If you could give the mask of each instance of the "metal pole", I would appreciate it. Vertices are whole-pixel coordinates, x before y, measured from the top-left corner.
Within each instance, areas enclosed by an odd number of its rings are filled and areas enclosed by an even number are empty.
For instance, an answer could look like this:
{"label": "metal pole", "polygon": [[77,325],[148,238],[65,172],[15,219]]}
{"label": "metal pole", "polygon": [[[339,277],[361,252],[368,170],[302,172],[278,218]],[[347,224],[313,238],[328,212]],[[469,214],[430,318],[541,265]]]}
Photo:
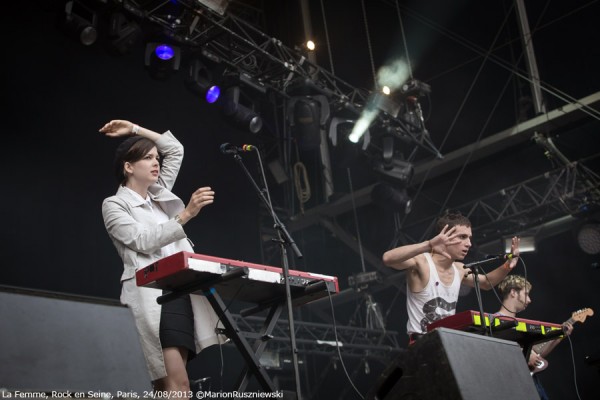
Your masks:
{"label": "metal pole", "polygon": [[533,98],[533,103],[536,115],[547,112],[544,103],[540,83],[539,73],[531,34],[524,1],[525,0],[516,0],[517,16],[519,20],[519,24],[527,65],[527,67],[531,80],[530,84]]}
{"label": "metal pole", "polygon": [[[539,73],[536,60],[532,37],[527,16],[524,0],[515,0],[521,34],[527,66],[530,78],[530,82],[533,100],[533,104],[536,116],[542,114],[546,113],[546,108],[541,89]],[[534,132],[534,140],[545,149],[551,155],[557,158],[565,165],[569,165],[571,162],[556,146],[551,138],[538,132]]]}

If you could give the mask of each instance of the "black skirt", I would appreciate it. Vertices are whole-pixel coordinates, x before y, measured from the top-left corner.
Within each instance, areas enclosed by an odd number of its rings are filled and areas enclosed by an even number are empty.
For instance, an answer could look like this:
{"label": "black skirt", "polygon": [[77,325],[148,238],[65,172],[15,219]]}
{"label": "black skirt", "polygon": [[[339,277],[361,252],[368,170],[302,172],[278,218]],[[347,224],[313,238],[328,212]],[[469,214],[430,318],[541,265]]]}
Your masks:
{"label": "black skirt", "polygon": [[161,308],[160,333],[161,348],[176,347],[188,349],[188,360],[191,360],[196,354],[196,348],[194,338],[194,317],[190,297],[191,296],[187,295],[165,303]]}

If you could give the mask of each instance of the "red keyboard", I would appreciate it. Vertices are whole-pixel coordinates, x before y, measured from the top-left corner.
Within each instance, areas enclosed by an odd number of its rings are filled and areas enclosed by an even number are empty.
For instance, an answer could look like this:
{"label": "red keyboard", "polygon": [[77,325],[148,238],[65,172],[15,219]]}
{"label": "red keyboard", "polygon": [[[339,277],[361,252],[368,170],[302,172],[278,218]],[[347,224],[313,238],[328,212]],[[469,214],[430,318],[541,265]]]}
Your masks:
{"label": "red keyboard", "polygon": [[[214,282],[211,286],[217,290],[221,297],[259,304],[285,298],[284,274],[281,268],[187,252],[179,252],[155,262],[141,269],[136,272],[136,281],[138,286],[157,288],[170,291],[184,290],[192,285]],[[301,305],[328,295],[339,293],[338,277],[293,270],[289,270],[289,283],[294,305]],[[234,272],[241,272],[232,279],[219,280]]]}

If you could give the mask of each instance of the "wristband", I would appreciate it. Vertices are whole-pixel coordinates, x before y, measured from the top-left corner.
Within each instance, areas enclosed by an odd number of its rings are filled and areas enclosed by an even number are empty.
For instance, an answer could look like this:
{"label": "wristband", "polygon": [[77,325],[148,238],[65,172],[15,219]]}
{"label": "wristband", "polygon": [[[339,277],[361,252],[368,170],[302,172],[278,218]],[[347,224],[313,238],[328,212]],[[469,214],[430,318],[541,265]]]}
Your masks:
{"label": "wristband", "polygon": [[131,131],[134,136],[138,134],[140,128],[139,125],[133,124],[132,131]]}

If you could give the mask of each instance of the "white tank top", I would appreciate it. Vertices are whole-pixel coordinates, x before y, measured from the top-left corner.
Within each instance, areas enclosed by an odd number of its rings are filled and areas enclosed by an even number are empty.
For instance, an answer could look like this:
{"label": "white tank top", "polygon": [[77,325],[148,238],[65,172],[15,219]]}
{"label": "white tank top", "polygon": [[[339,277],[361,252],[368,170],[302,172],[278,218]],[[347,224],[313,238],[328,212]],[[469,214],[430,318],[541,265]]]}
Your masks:
{"label": "white tank top", "polygon": [[458,297],[462,279],[462,275],[453,262],[454,273],[454,277],[451,285],[447,286],[440,280],[436,267],[430,254],[425,252],[424,254],[429,266],[429,280],[424,289],[417,293],[411,292],[407,284],[407,310],[409,318],[407,325],[407,333],[426,333],[428,324],[448,316],[455,314]]}

